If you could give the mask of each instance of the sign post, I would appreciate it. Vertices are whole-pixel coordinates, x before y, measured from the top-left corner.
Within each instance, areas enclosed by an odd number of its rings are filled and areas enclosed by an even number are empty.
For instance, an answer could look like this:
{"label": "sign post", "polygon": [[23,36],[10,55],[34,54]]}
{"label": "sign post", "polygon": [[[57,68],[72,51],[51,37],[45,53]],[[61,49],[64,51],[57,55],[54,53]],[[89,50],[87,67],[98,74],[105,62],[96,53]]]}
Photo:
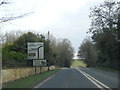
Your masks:
{"label": "sign post", "polygon": [[46,60],[44,58],[44,43],[42,42],[28,42],[28,60],[32,60],[32,66],[34,66],[35,68],[35,75],[36,73],[36,67],[39,67],[46,66],[47,64]]}

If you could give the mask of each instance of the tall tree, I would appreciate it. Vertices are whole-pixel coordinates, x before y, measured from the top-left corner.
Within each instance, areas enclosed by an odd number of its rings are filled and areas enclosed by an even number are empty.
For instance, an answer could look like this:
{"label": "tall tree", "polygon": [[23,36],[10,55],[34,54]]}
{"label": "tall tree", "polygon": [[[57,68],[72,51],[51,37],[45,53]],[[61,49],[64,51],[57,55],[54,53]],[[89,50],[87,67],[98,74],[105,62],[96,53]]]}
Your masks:
{"label": "tall tree", "polygon": [[57,53],[58,51],[57,56],[58,59],[56,60],[58,60],[58,64],[61,66],[70,67],[74,54],[74,50],[71,44],[71,42],[67,39],[62,39],[62,40],[58,42],[57,47],[58,50]]}
{"label": "tall tree", "polygon": [[[46,41],[47,43],[46,42],[47,47],[44,49],[47,50],[45,55],[47,60],[48,60],[49,64],[52,65],[50,64],[55,64],[56,66],[60,66],[65,67],[63,66],[70,67],[72,58],[73,58],[74,51],[70,41],[67,39],[57,39],[52,35],[50,33],[49,38],[50,39]],[[49,47],[48,45],[49,42]]]}
{"label": "tall tree", "polygon": [[92,21],[91,20],[91,24],[90,33],[91,31],[94,35],[94,33],[98,33],[103,32],[104,27],[105,28],[109,28],[110,31],[112,31],[113,27],[116,28],[116,24],[118,21],[118,17],[120,13],[120,8],[119,7],[120,3],[113,0],[109,0],[107,1],[106,1],[102,4],[98,5],[100,6],[93,6],[95,7],[91,8],[90,17]]}
{"label": "tall tree", "polygon": [[30,42],[37,42],[44,41],[43,35],[37,35],[31,32],[27,32],[29,33],[26,33],[22,35],[14,42],[12,47],[11,50],[16,51],[18,51],[26,54],[27,52],[27,43]]}
{"label": "tall tree", "polygon": [[80,47],[79,48],[78,54],[79,58],[81,58],[86,62],[87,66],[95,66],[97,59],[97,53],[96,49],[94,45],[89,38],[85,38],[87,39],[84,39]]}
{"label": "tall tree", "polygon": [[93,35],[92,34],[92,39],[93,39],[98,50],[99,63],[104,64],[106,66],[112,67],[116,67],[117,66],[118,52],[118,31],[119,33],[118,26],[120,10],[120,3],[116,1],[111,0],[107,0],[109,1],[106,1],[102,4],[98,5],[100,6],[96,6],[92,8],[91,7],[90,17],[92,21],[91,22],[91,26],[90,31]]}

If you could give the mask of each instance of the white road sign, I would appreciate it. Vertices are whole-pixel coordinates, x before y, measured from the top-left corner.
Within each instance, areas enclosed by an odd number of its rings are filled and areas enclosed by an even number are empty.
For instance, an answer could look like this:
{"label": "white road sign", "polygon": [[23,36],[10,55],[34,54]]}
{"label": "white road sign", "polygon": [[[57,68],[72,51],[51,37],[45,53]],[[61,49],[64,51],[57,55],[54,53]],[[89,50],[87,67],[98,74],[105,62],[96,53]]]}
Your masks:
{"label": "white road sign", "polygon": [[33,59],[31,60],[36,59],[44,59],[44,43],[42,42],[29,42],[28,45],[28,59]]}
{"label": "white road sign", "polygon": [[47,61],[45,60],[33,60],[33,66],[46,66],[47,65]]}

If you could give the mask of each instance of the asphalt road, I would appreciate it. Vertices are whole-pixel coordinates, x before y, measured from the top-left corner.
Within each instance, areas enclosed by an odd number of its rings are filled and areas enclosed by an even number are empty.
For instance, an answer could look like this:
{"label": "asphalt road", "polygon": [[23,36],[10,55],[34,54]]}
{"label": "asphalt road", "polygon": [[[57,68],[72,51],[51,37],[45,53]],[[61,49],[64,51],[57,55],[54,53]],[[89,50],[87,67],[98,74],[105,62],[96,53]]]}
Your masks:
{"label": "asphalt road", "polygon": [[93,77],[98,80],[102,83],[106,85],[111,88],[118,88],[118,83],[119,85],[118,81],[119,79],[117,78],[120,77],[120,76],[118,76],[118,73],[114,73],[101,70],[99,70],[91,68],[78,68],[81,70],[85,72]]}
{"label": "asphalt road", "polygon": [[[64,69],[58,72],[53,76],[44,81],[36,86],[35,88],[100,88],[102,86],[101,83],[105,86],[108,86],[110,88],[118,88],[118,75],[116,73],[112,73],[99,70],[87,68],[76,68],[78,69],[72,68],[68,68]],[[100,83],[100,84],[97,82],[98,80]],[[94,77],[95,79],[95,80],[93,79]]]}

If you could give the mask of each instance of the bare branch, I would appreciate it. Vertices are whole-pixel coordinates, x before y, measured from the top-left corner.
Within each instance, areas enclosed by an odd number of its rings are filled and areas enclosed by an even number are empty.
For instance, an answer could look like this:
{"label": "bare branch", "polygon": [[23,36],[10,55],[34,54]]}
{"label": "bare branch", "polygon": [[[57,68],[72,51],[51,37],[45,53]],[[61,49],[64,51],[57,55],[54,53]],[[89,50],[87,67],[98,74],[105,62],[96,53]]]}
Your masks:
{"label": "bare branch", "polygon": [[11,2],[3,1],[0,3],[0,5],[9,4]]}
{"label": "bare branch", "polygon": [[20,18],[22,18],[31,14],[35,12],[31,12],[29,13],[23,14],[18,16],[12,17],[4,17],[0,18],[0,23],[9,21],[14,20]]}

